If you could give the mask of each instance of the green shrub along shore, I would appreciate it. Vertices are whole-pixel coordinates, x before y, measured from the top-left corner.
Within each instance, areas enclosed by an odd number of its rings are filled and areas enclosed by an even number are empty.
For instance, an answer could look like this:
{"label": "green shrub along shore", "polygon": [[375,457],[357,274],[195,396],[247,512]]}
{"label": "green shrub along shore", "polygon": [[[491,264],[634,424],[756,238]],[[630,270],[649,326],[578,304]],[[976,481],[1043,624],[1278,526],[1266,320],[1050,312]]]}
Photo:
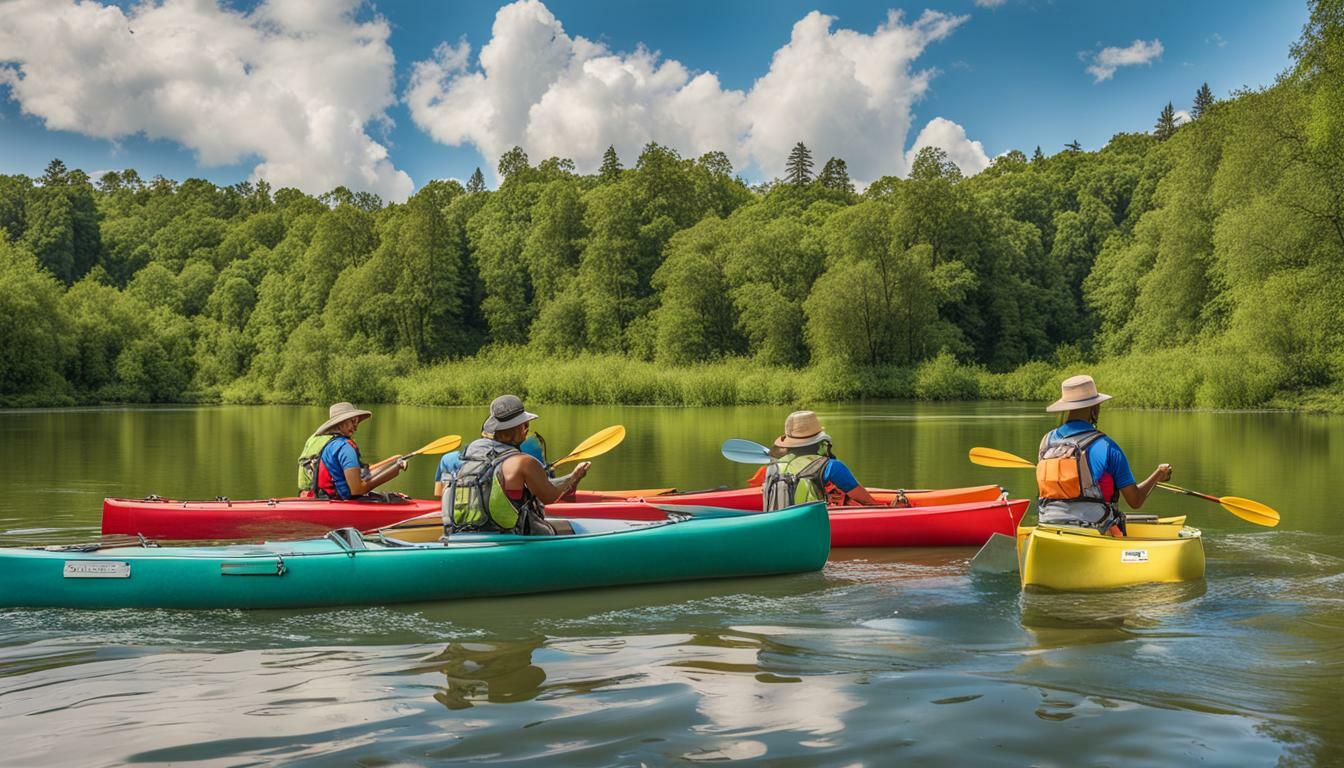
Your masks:
{"label": "green shrub along shore", "polygon": [[1269,87],[1219,99],[1195,81],[1189,121],[1166,103],[1150,133],[1119,133],[1095,152],[1072,143],[1054,153],[1009,151],[969,178],[939,148],[921,148],[904,177],[882,177],[858,193],[843,158],[814,159],[802,142],[793,147],[786,177],[748,186],[721,151],[690,159],[652,143],[626,168],[613,148],[591,175],[556,156],[534,164],[519,147],[500,157],[493,191],[478,168],[469,182],[431,181],[402,203],[342,188],[317,196],[256,181],[221,187],[202,179],[145,181],[133,169],[90,176],[53,160],[43,176],[0,175],[0,406],[167,402],[476,404],[507,390],[549,403],[791,404],[871,398],[1046,400],[1068,374],[1089,371],[1119,402],[1135,407],[1344,409],[1344,1],[1314,0],[1290,67]]}

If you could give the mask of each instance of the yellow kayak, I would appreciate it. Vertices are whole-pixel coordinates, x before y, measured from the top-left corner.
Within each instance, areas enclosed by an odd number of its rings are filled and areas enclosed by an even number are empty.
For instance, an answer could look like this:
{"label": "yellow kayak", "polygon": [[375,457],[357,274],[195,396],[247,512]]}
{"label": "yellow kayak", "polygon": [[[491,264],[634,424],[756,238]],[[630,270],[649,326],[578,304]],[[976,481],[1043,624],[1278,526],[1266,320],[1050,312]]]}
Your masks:
{"label": "yellow kayak", "polygon": [[1183,525],[1186,517],[1159,518],[1156,522],[1129,522],[1127,536],[1119,539],[1082,527],[1045,525],[1018,528],[1018,553],[1022,585],[1062,590],[1087,590],[1110,589],[1140,584],[1189,581],[1204,578],[1205,558],[1200,530]]}

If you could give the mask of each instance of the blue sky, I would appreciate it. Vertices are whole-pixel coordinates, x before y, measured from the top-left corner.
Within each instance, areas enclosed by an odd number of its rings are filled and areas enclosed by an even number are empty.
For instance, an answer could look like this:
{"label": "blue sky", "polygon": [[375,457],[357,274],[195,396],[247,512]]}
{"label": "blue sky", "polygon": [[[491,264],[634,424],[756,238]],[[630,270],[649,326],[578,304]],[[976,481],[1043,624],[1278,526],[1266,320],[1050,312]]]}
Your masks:
{"label": "blue sky", "polygon": [[[628,54],[643,46],[695,73],[714,72],[723,91],[748,92],[771,68],[772,55],[789,41],[794,24],[814,10],[836,18],[829,31],[847,29],[868,36],[887,20],[889,9],[902,10],[909,25],[926,9],[968,19],[923,45],[909,63],[910,72],[936,71],[905,112],[909,126],[904,133],[816,140],[868,157],[900,157],[930,120],[940,117],[957,125],[991,157],[1010,149],[1057,151],[1073,138],[1089,149],[1099,147],[1115,132],[1148,130],[1166,101],[1187,109],[1196,88],[1205,80],[1220,98],[1236,88],[1266,86],[1289,64],[1288,48],[1306,20],[1306,6],[1295,2],[1130,2],[1114,5],[1089,2],[1008,2],[988,9],[969,2],[889,3],[781,0],[750,2],[628,2],[549,0],[545,6],[565,35],[602,43],[613,53]],[[436,46],[465,40],[472,48],[466,71],[475,71],[481,46],[490,41],[499,2],[428,3],[383,1],[357,11],[359,21],[381,16],[391,30],[386,42],[394,59],[389,105],[363,129],[372,142],[387,148],[387,160],[418,187],[433,178],[465,178],[478,165],[489,171],[493,158],[470,138],[453,147],[434,138],[404,100],[416,63],[433,59]],[[222,184],[247,179],[260,165],[285,158],[261,157],[245,142],[233,147],[226,162],[200,156],[201,131],[247,133],[257,119],[234,125],[216,116],[206,127],[181,125],[184,118],[167,115],[162,133],[189,138],[152,140],[131,133],[113,141],[80,133],[116,133],[116,129],[84,129],[90,118],[66,119],[72,130],[51,130],[42,117],[22,114],[21,95],[0,80],[0,172],[38,174],[52,156],[90,172],[134,166],[145,177],[161,174],[176,179],[199,175]],[[1110,78],[1097,83],[1087,69],[1100,49],[1128,47],[1136,41],[1160,41],[1163,53],[1150,62],[1117,67]],[[37,68],[41,51],[27,51],[0,32],[0,60]],[[64,106],[97,117],[118,106],[96,103],[97,84],[72,90],[69,99],[94,102]],[[768,175],[761,150],[741,149],[739,166],[748,177]],[[338,150],[297,164],[288,178],[331,165]],[[904,145],[871,147],[867,155],[852,142],[887,141],[890,135],[904,136]],[[858,112],[853,121],[874,120],[874,114]],[[52,5],[41,3],[33,13],[48,14]],[[564,146],[563,140],[548,140],[546,150]],[[12,7],[0,16],[29,11]],[[121,122],[135,128],[135,114]],[[62,77],[57,61],[50,77]],[[697,147],[679,147],[691,155]]]}

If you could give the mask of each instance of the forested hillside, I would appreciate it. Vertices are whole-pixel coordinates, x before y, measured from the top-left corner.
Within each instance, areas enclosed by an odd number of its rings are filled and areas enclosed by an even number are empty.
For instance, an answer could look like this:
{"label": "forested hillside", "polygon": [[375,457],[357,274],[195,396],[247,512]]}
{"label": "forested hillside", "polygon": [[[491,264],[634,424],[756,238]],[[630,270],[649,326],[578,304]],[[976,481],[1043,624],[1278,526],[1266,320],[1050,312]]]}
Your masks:
{"label": "forested hillside", "polygon": [[500,160],[500,188],[488,191],[479,171],[467,185],[436,180],[397,206],[341,187],[319,198],[248,182],[224,188],[202,181],[143,180],[132,170],[91,178],[54,160],[42,177],[0,176],[0,401],[10,404],[219,400],[242,402],[477,401],[507,387],[549,400],[645,402],[776,402],[858,396],[1043,397],[1062,373],[1087,367],[1130,404],[1237,407],[1278,404],[1337,407],[1344,402],[1344,13],[1336,0],[1314,3],[1311,22],[1293,51],[1296,66],[1271,87],[1218,101],[1199,88],[1191,121],[1179,125],[1169,104],[1150,134],[1118,134],[1100,151],[1009,152],[969,179],[937,149],[921,150],[906,178],[883,177],[858,194],[841,159],[815,160],[801,143],[794,149],[787,177],[755,189],[743,184],[720,152],[692,159],[652,143],[625,167],[612,151],[597,175],[578,175],[564,158],[533,163],[517,148]]}

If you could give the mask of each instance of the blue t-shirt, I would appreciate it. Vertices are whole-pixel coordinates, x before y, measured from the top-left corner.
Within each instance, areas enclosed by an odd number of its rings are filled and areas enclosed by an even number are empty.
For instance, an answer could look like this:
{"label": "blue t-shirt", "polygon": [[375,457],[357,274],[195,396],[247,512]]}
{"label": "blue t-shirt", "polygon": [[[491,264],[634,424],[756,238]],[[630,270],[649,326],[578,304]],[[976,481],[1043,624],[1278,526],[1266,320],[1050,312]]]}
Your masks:
{"label": "blue t-shirt", "polygon": [[[436,481],[446,483],[460,468],[462,464],[461,451],[457,450],[448,453],[443,456],[438,466],[435,477]],[[541,454],[540,445],[535,441],[529,439],[519,448],[523,452],[534,457],[540,462],[544,464],[544,460]]]}
{"label": "blue t-shirt", "polygon": [[344,475],[344,469],[361,468],[358,454],[350,440],[340,437],[335,437],[325,445],[320,455],[329,473],[338,496],[343,499],[351,499],[351,493]]}
{"label": "blue t-shirt", "polygon": [[824,482],[829,483],[846,493],[854,490],[859,484],[852,472],[842,461],[832,458],[827,462],[823,475]]}
{"label": "blue t-shirt", "polygon": [[[1103,477],[1109,475],[1113,483],[1112,494],[1136,483],[1126,456],[1118,445],[1107,436],[1103,436],[1087,447],[1087,456],[1089,467],[1095,482],[1100,486]],[[1066,423],[1053,432],[1056,437],[1063,438],[1094,430],[1095,426],[1086,421],[1074,420]],[[1109,490],[1103,487],[1103,492]]]}

